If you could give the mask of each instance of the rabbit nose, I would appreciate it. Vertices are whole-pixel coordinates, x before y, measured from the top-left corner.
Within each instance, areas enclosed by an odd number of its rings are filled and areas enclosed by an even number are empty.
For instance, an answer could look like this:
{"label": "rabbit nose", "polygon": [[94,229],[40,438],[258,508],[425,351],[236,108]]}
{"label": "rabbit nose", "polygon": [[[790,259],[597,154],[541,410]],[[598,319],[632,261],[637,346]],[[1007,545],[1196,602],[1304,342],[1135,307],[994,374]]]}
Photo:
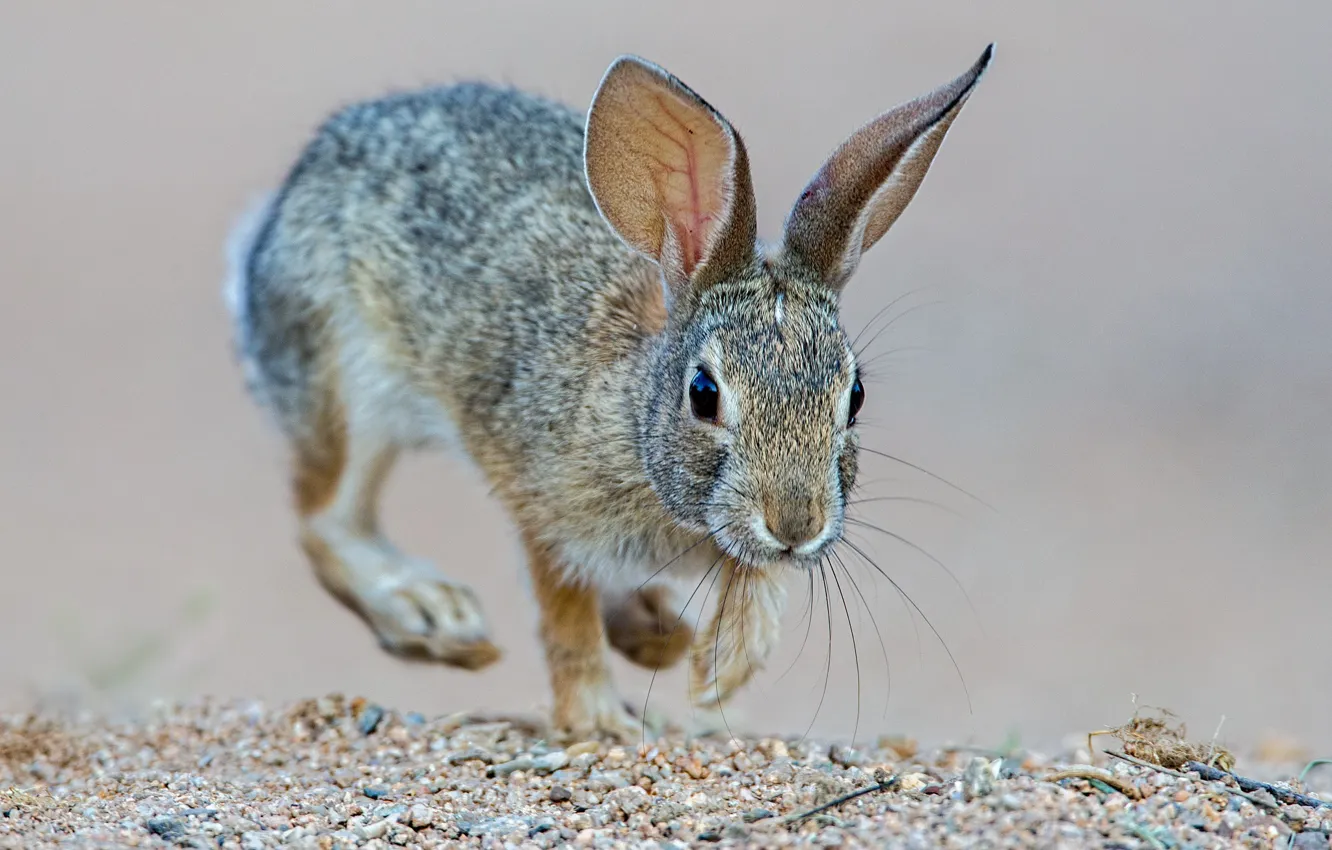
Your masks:
{"label": "rabbit nose", "polygon": [[825,524],[825,518],[817,507],[811,505],[804,509],[774,510],[770,508],[764,511],[764,522],[770,535],[789,550],[797,550],[819,537]]}

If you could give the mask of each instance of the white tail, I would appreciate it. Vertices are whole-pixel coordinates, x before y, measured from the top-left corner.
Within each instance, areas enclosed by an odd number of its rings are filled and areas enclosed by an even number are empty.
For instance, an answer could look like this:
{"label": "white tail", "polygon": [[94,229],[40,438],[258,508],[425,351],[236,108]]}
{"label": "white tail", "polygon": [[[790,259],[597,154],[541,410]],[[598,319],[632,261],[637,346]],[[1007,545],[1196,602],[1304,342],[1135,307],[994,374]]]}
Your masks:
{"label": "white tail", "polygon": [[235,223],[228,235],[225,248],[227,270],[222,295],[232,319],[234,353],[242,365],[246,387],[263,404],[262,387],[255,363],[249,353],[250,322],[247,309],[248,270],[250,258],[257,240],[272,211],[276,198],[276,192],[271,192],[251,202]]}

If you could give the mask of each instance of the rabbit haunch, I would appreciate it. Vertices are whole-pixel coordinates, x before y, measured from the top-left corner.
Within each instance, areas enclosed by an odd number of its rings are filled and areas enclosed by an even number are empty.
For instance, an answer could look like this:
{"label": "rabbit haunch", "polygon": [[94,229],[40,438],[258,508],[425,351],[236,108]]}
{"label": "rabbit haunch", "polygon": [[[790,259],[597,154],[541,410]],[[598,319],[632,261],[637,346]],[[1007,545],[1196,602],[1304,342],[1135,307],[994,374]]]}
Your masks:
{"label": "rabbit haunch", "polygon": [[[383,483],[403,450],[444,443],[459,446],[509,512],[525,547],[554,696],[554,721],[570,734],[636,735],[639,728],[611,683],[607,648],[654,669],[691,657],[691,685],[697,704],[721,705],[751,677],[777,642],[787,573],[818,568],[841,538],[847,494],[855,485],[858,440],[850,398],[863,399],[854,354],[840,323],[837,298],[859,261],[906,207],[992,54],[989,48],[963,76],[864,125],[835,150],[795,203],[775,246],[759,246],[747,149],[721,113],[668,72],[637,57],[620,57],[606,71],[587,114],[515,89],[472,83],[395,95],[342,108],[318,129],[271,200],[235,235],[228,293],[247,385],[280,425],[292,448],[294,497],[302,545],[324,587],[365,621],[387,651],[477,669],[498,660],[477,595],[433,564],[402,553],[381,533],[376,507]],[[715,613],[698,635],[680,619],[680,581],[714,599]]]}

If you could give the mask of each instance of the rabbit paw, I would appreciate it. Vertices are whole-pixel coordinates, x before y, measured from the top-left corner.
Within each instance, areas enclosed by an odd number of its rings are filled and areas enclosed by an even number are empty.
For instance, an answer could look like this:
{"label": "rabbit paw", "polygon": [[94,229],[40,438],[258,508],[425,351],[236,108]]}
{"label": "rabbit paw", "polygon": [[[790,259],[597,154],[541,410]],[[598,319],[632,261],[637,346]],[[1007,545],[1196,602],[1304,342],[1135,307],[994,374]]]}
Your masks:
{"label": "rabbit paw", "polygon": [[606,607],[604,622],[608,641],[618,652],[637,665],[654,670],[668,668],[680,661],[687,652],[693,640],[693,630],[682,620],[679,610],[674,606],[669,588],[654,585],[631,594],[614,604]]}
{"label": "rabbit paw", "polygon": [[554,725],[566,740],[577,741],[592,739],[602,739],[623,744],[638,742],[646,736],[652,737],[659,733],[658,724],[650,715],[645,722],[630,706],[619,699],[612,688],[606,687],[574,706],[567,706],[557,710]]}
{"label": "rabbit paw", "polygon": [[366,617],[383,647],[391,653],[410,660],[435,661],[470,670],[479,670],[497,661],[502,653],[490,640],[479,600],[469,587],[448,581],[427,565],[413,564],[406,575],[389,577],[361,600]]}

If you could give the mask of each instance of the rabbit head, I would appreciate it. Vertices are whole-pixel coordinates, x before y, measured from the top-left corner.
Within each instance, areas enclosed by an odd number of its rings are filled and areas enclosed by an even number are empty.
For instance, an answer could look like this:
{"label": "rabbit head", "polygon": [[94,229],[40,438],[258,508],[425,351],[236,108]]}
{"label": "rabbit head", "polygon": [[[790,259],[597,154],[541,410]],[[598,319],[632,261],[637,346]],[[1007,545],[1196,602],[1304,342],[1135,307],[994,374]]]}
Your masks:
{"label": "rabbit head", "polygon": [[585,141],[586,181],[599,210],[619,238],[659,266],[668,314],[665,328],[653,341],[638,424],[646,475],[678,523],[710,535],[738,564],[759,567],[785,562],[813,564],[841,535],[847,495],[855,483],[859,443],[855,423],[865,396],[854,351],[839,319],[839,296],[864,252],[879,240],[911,201],[948,130],[991,59],[992,45],[965,74],[917,99],[890,110],[859,129],[835,150],[807,185],[787,217],[779,244],[767,247],[757,241],[755,203],[745,146],[727,119],[670,73],[637,57],[621,57],[607,70],[588,113]]}

